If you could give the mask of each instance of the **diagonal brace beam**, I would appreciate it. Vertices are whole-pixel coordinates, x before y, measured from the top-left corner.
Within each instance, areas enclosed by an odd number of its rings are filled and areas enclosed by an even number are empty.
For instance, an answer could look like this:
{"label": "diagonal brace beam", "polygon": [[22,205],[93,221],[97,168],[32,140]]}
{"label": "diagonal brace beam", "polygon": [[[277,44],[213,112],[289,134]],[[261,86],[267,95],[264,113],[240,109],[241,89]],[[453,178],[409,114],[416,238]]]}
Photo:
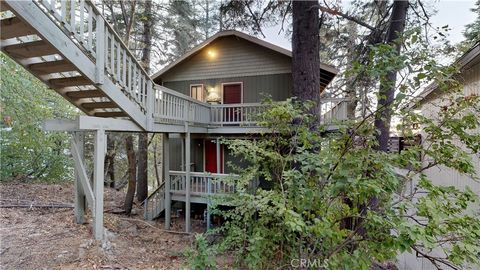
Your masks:
{"label": "diagonal brace beam", "polygon": [[78,146],[74,136],[72,136],[72,154],[74,161],[75,169],[78,173],[80,182],[82,186],[84,192],[88,203],[92,210],[93,213],[95,209],[95,202],[94,204],[95,198],[92,189],[90,185],[90,182],[87,175],[86,170],[79,152]]}

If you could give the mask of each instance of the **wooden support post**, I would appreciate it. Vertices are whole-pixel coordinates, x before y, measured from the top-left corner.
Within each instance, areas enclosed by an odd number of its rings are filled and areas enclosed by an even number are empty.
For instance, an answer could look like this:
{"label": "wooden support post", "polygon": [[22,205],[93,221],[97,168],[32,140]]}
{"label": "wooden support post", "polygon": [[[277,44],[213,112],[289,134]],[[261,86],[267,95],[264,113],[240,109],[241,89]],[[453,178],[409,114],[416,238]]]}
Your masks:
{"label": "wooden support post", "polygon": [[190,187],[191,182],[190,161],[191,139],[190,133],[188,129],[188,124],[186,124],[185,148],[185,173],[186,179],[185,192],[186,196],[185,205],[186,203],[185,210],[185,230],[188,234],[191,230],[191,212],[190,193],[191,185]]}
{"label": "wooden support post", "polygon": [[221,159],[220,150],[221,150],[220,145],[220,141],[218,137],[216,139],[216,170],[218,175],[221,171],[221,162],[220,157]]}
{"label": "wooden support post", "polygon": [[96,22],[96,54],[95,52],[96,62],[95,83],[98,85],[104,84],[105,66],[105,53],[106,55],[105,46],[106,42],[105,35],[105,29],[104,20],[101,15],[97,15]]}
{"label": "wooden support post", "polygon": [[94,188],[95,204],[93,218],[93,230],[95,239],[99,240],[103,240],[103,210],[104,176],[104,160],[106,149],[106,141],[105,130],[100,129],[95,131],[94,158]]}
{"label": "wooden support post", "polygon": [[153,130],[154,123],[154,119],[153,115],[154,113],[155,99],[155,92],[153,87],[152,86],[152,82],[148,77],[147,82],[147,106],[146,110],[147,120],[147,130],[149,131]]}
{"label": "wooden support post", "polygon": [[211,177],[207,176],[207,217],[206,215],[207,223],[207,230],[211,228],[211,222],[210,205],[211,187]]}
{"label": "wooden support post", "polygon": [[163,168],[164,172],[165,190],[165,229],[168,230],[170,229],[171,219],[171,191],[170,193],[171,184],[169,172],[170,168],[169,163],[170,165],[169,150],[169,134],[165,133],[163,137]]}
{"label": "wooden support post", "polygon": [[[75,168],[75,203],[74,208],[76,223],[79,224],[85,224],[85,193],[82,186],[80,176],[79,168]],[[83,157],[84,143],[84,136],[83,132],[73,132],[72,137],[73,143],[77,145],[80,157],[84,158]]]}

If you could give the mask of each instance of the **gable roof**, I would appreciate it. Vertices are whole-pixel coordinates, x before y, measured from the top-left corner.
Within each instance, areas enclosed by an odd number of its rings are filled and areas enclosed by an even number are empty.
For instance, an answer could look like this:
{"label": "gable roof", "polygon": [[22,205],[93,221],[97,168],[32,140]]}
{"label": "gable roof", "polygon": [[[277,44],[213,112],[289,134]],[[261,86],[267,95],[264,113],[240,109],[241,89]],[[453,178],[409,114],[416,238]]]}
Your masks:
{"label": "gable roof", "polygon": [[[480,40],[452,64],[457,67],[461,73],[462,72],[467,69],[480,62]],[[416,99],[416,104],[412,107],[417,107],[421,103],[429,96],[435,92],[438,88],[438,83],[431,83],[418,95]]]}
{"label": "gable roof", "polygon": [[[235,36],[251,42],[258,45],[269,49],[289,57],[292,58],[292,52],[288,50],[268,42],[262,40],[244,33],[234,30],[224,30],[226,31],[221,31],[204,41],[179,58],[151,76],[154,81],[159,77],[164,74],[171,69],[189,58],[194,55],[198,52],[217,39],[221,37],[231,36]],[[330,65],[322,63],[320,63],[320,69],[332,74],[332,80],[339,70]]]}

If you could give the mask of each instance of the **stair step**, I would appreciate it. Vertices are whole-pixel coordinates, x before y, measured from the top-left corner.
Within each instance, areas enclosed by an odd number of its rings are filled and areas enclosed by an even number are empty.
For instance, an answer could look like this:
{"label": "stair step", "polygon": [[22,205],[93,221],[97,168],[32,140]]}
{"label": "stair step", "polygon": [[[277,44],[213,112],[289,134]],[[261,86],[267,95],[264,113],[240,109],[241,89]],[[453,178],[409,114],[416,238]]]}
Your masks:
{"label": "stair step", "polygon": [[67,60],[59,60],[57,61],[51,61],[34,64],[33,64],[28,67],[29,69],[37,74],[49,74],[53,73],[66,72],[75,71],[76,69],[74,65],[70,62]]}
{"label": "stair step", "polygon": [[90,109],[105,108],[115,108],[119,107],[114,103],[112,102],[92,102],[90,103],[85,103],[81,104],[82,107],[86,109]]}
{"label": "stair step", "polygon": [[38,40],[40,41],[35,41],[26,43],[22,43],[8,46],[4,47],[5,51],[14,58],[26,58],[37,57],[55,54],[58,52],[53,46],[42,40]]}
{"label": "stair step", "polygon": [[122,112],[97,112],[93,114],[98,117],[127,117],[128,115],[126,113]]}
{"label": "stair step", "polygon": [[104,93],[98,90],[86,90],[84,91],[71,91],[66,93],[67,96],[73,99],[89,98],[98,97],[104,97],[105,95]]}
{"label": "stair step", "polygon": [[92,83],[90,80],[82,76],[75,76],[77,77],[72,77],[53,79],[49,80],[50,84],[55,88],[59,88],[75,86],[91,85]]}
{"label": "stair step", "polygon": [[35,30],[24,23],[17,17],[12,17],[10,18],[2,19],[0,25],[1,23],[0,30],[0,38],[3,40],[18,37],[35,34]]}

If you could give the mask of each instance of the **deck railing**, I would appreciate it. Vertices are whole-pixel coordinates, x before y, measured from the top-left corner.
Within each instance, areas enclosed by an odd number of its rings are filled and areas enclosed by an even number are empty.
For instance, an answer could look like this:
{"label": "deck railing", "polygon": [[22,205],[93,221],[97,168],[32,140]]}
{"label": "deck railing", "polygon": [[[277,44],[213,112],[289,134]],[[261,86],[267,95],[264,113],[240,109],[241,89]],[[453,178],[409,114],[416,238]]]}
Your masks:
{"label": "deck railing", "polygon": [[62,0],[33,0],[64,33],[68,35],[73,42],[96,64],[96,84],[103,84],[106,77],[119,87],[124,94],[131,100],[145,113],[153,108],[149,109],[148,106],[153,106],[153,101],[150,105],[148,97],[153,97],[152,82],[149,76],[110,24],[105,19],[92,1],[86,0],[72,0],[68,1]]}
{"label": "deck railing", "polygon": [[[216,174],[200,172],[191,172],[189,182],[190,180],[190,193],[194,195],[218,194],[227,193],[232,193],[235,191],[235,187],[221,180],[227,177],[232,177],[232,175],[226,174]],[[170,178],[171,186],[170,188],[172,192],[179,192],[183,193],[186,192],[186,172],[182,171],[170,171]]]}
{"label": "deck railing", "polygon": [[[156,94],[155,111],[154,115],[157,122],[175,123],[188,122],[194,124],[216,126],[238,126],[245,127],[257,125],[257,116],[268,108],[268,105],[257,103],[223,104],[210,104],[198,101],[185,95],[161,86],[155,86]],[[343,120],[347,119],[347,100],[343,98],[328,98],[321,99],[320,108],[320,118],[322,123],[329,124],[336,120]]]}
{"label": "deck railing", "polygon": [[164,182],[152,192],[144,202],[144,218],[148,220],[152,220],[156,217],[164,210],[165,192],[165,182]]}
{"label": "deck railing", "polygon": [[256,125],[256,120],[257,115],[265,111],[269,107],[263,104],[257,103],[242,103],[240,104],[225,104],[211,105],[210,118],[210,122],[214,125],[219,125],[223,126],[226,125],[249,126]]}
{"label": "deck railing", "polygon": [[344,98],[323,98],[320,102],[320,119],[321,123],[325,124],[329,124],[337,120],[347,120],[347,112],[348,100]]}
{"label": "deck railing", "polygon": [[190,122],[195,124],[208,125],[210,122],[210,105],[207,103],[201,102],[190,97],[162,86],[156,85],[155,88],[155,92],[154,117],[157,122],[166,123],[179,123]]}

